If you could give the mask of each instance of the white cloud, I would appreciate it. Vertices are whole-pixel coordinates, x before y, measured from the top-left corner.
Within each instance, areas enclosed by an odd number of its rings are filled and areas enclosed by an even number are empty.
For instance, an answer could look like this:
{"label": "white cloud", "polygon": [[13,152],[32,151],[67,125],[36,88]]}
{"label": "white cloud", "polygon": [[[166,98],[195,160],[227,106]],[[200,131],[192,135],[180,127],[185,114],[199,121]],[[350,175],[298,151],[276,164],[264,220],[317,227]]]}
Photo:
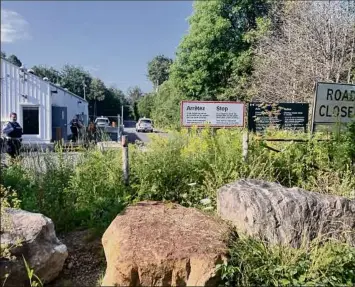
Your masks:
{"label": "white cloud", "polygon": [[18,13],[14,11],[3,9],[1,9],[1,43],[12,43],[18,40],[26,39],[30,39],[29,28],[29,23]]}

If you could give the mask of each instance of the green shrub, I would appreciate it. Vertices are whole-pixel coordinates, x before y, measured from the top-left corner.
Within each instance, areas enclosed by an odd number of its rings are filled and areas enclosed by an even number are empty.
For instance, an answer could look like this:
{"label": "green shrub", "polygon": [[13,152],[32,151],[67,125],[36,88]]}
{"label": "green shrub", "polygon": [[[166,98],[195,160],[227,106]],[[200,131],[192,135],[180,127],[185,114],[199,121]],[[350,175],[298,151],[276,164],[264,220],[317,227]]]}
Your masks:
{"label": "green shrub", "polygon": [[107,227],[117,214],[121,212],[130,201],[131,196],[130,189],[124,186],[122,180],[122,162],[120,153],[114,151],[102,152],[94,150],[84,155],[83,159],[76,167],[72,173],[66,189],[68,196],[68,200],[73,203],[76,214],[76,219],[79,225],[104,228]]}
{"label": "green shrub", "polygon": [[[177,202],[185,206],[213,210],[216,205],[216,190],[225,184],[241,179],[252,178],[278,182],[288,187],[297,186],[307,190],[350,197],[354,196],[355,187],[354,164],[354,132],[352,124],[346,133],[338,135],[331,141],[317,141],[325,135],[317,134],[312,138],[302,133],[268,130],[265,138],[310,138],[305,142],[269,142],[257,139],[255,135],[250,135],[248,160],[243,162],[242,151],[242,130],[224,129],[214,131],[208,128],[176,131],[165,137],[153,135],[147,149],[143,152],[138,146],[130,145],[130,186],[124,186],[122,179],[122,162],[121,151],[100,151],[93,149],[84,152],[75,159],[59,150],[56,154],[47,153],[31,157],[30,165],[25,167],[16,163],[2,171],[1,184],[7,189],[16,190],[20,203],[15,195],[13,203],[25,210],[42,213],[53,219],[57,231],[68,231],[73,229],[93,227],[100,231],[106,228],[114,218],[119,213],[130,203],[143,200],[164,200]],[[355,283],[355,250],[347,245],[333,241],[295,249],[278,246],[271,247],[258,240],[249,238],[240,238],[232,242],[228,264],[219,266],[226,285],[268,285],[272,286],[289,285],[310,285],[349,286]],[[7,191],[7,199],[11,202],[11,197]],[[271,151],[270,147],[277,150],[282,152]]]}
{"label": "green shrub", "polygon": [[[121,150],[103,152],[93,149],[82,153],[75,161],[62,151],[52,154],[33,155],[30,168],[15,164],[4,170],[1,179],[2,184],[17,191],[23,209],[42,213],[54,220],[57,230],[68,230],[78,227],[97,227],[104,228],[125,206],[133,201],[146,200],[166,200],[178,202],[183,205],[209,209],[216,206],[216,190],[225,184],[244,178],[253,178],[279,182],[287,187],[297,186],[308,190],[351,197],[355,189],[355,179],[352,161],[353,133],[350,126],[349,131],[329,141],[319,142],[320,133],[305,143],[287,142],[268,142],[256,139],[255,135],[250,135],[248,161],[244,162],[242,156],[242,129],[221,129],[214,131],[208,128],[200,130],[194,129],[171,132],[167,138],[152,134],[147,150],[143,152],[138,146],[130,145],[130,186],[125,186],[122,181],[122,167]],[[310,138],[307,134],[283,131],[269,130],[265,136],[269,138]],[[201,200],[207,200],[210,204],[202,204]],[[269,147],[282,152],[271,151]]]}
{"label": "green shrub", "polygon": [[248,237],[241,237],[232,241],[230,247],[228,263],[219,265],[217,270],[221,271],[223,282],[223,286],[354,286],[355,282],[355,248],[343,243],[334,241],[322,242],[317,241],[312,242],[310,246],[303,246],[298,249],[282,246],[271,246],[259,240]]}

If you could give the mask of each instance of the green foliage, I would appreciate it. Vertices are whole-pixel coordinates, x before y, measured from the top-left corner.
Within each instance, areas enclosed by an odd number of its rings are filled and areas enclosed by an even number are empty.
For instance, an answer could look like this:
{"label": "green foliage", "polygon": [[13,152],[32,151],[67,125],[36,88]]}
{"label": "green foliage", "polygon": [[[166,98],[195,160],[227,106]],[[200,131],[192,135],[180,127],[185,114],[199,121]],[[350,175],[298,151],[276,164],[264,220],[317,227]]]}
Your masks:
{"label": "green foliage", "polygon": [[[125,186],[122,179],[122,165],[121,151],[107,151],[89,150],[75,160],[66,153],[48,154],[39,162],[34,158],[33,166],[25,169],[16,163],[2,171],[1,183],[6,187],[17,191],[21,208],[31,211],[40,212],[53,219],[57,231],[94,227],[100,231],[104,230],[121,211],[130,203],[143,200],[159,200],[176,202],[187,207],[195,207],[206,210],[214,210],[216,206],[216,190],[225,184],[244,178],[253,178],[279,182],[288,187],[298,186],[308,190],[348,197],[354,197],[355,179],[350,156],[352,150],[347,133],[341,134],[335,141],[319,142],[320,133],[306,143],[280,142],[267,145],[283,152],[276,153],[266,148],[265,143],[251,136],[248,161],[244,162],[242,156],[242,130],[222,129],[216,131],[207,128],[200,130],[196,129],[176,131],[165,137],[153,135],[146,151],[142,152],[137,146],[130,146],[130,186]],[[232,242],[229,263],[220,266],[225,283],[231,285],[307,285],[321,284],[336,286],[354,284],[354,249],[341,243],[330,242],[294,249],[279,246],[271,247],[258,240],[241,238]],[[307,138],[306,134],[271,130],[267,130],[267,137],[282,137]],[[348,131],[352,135],[352,125]]]}
{"label": "green foliage", "polygon": [[23,261],[26,269],[27,275],[29,279],[29,282],[31,287],[38,287],[38,286],[42,287],[43,285],[43,284],[39,277],[34,273],[34,269],[31,269],[24,257],[25,256],[21,256],[23,257]]}
{"label": "green foliage", "polygon": [[[12,226],[11,221],[9,221],[9,219],[5,210],[8,208],[19,208],[21,202],[18,198],[16,191],[13,190],[9,187],[5,187],[4,185],[0,184],[0,209],[1,223],[0,228],[1,232],[9,230],[11,230]],[[0,257],[4,257],[4,250],[3,245],[1,251],[1,255]]]}
{"label": "green foliage", "polygon": [[[61,85],[61,87],[65,88],[83,98],[84,98],[84,94],[89,103],[89,114],[95,114],[110,115],[116,115],[121,112],[121,104],[128,105],[128,103],[123,92],[115,87],[111,87],[107,88],[104,83],[100,79],[92,77],[89,72],[85,71],[83,68],[72,65],[65,65],[60,72],[52,67],[40,66],[31,67],[36,75],[42,78],[47,77],[50,82]],[[129,114],[129,110],[125,110],[125,114]],[[84,84],[85,86],[85,94],[84,91]]]}
{"label": "green foliage", "polygon": [[130,102],[132,104],[136,102],[143,96],[143,92],[142,91],[138,86],[133,86],[135,87],[130,87],[127,92],[127,95]]}
{"label": "green foliage", "polygon": [[60,72],[53,68],[54,67],[38,66],[33,66],[32,69],[37,76],[43,79],[45,77],[47,77],[49,81],[56,84],[57,83],[61,84],[62,82],[62,78]]}
{"label": "green foliage", "polygon": [[137,104],[138,113],[140,117],[145,117],[150,118],[152,113],[152,109],[154,108],[154,94],[147,94],[142,97],[139,100]]}
{"label": "green foliage", "polygon": [[7,57],[7,60],[11,63],[18,67],[21,67],[22,66],[22,62],[20,61],[16,55],[11,55]]}
{"label": "green foliage", "polygon": [[94,100],[97,101],[103,101],[105,98],[105,90],[106,88],[104,84],[101,80],[97,78],[93,78],[90,84],[90,92],[88,95],[88,99]]}
{"label": "green foliage", "polygon": [[148,63],[148,78],[152,83],[155,88],[159,87],[162,83],[168,80],[169,76],[169,70],[171,65],[173,61],[169,58],[162,55],[159,55],[155,57]]}
{"label": "green foliage", "polygon": [[1,52],[1,58],[6,59],[6,53],[2,51]]}
{"label": "green foliage", "polygon": [[[21,203],[17,195],[16,191],[13,190],[0,184],[0,220],[1,218],[0,231],[2,233],[11,230],[14,228],[9,216],[5,210],[8,208],[19,208]],[[16,256],[13,255],[12,252],[13,249],[22,245],[20,239],[17,239],[14,244],[11,245],[6,243],[0,243],[0,260],[7,260],[11,261],[16,260]],[[9,273],[1,274],[3,283],[2,286],[5,286],[6,281],[9,276]]]}
{"label": "green foliage", "polygon": [[180,102],[183,98],[182,94],[179,91],[171,80],[167,80],[169,81],[164,82],[159,89],[158,93],[154,94],[154,105],[152,109],[151,116],[154,121],[157,125],[162,127],[166,129],[167,128],[178,128],[180,125]]}
{"label": "green foliage", "polygon": [[97,114],[102,115],[113,115],[120,114],[122,104],[127,105],[124,93],[120,90],[116,88],[112,87],[105,89],[105,91],[104,100],[100,102],[97,103]]}
{"label": "green foliage", "polygon": [[84,84],[86,88],[86,91],[85,89],[86,94],[90,94],[90,90],[92,78],[90,74],[81,67],[76,66],[67,64],[62,69],[60,73],[61,77],[61,81],[60,83],[62,87],[66,88],[73,93],[80,96],[80,97],[84,98]]}
{"label": "green foliage", "polygon": [[[227,91],[234,86],[244,86],[251,71],[251,38],[256,38],[257,34],[246,36],[257,28],[257,19],[267,15],[268,2],[264,0],[253,1],[247,0],[240,1],[232,0],[224,1],[220,0],[218,1],[196,1],[194,4],[194,13],[189,20],[190,26],[189,34],[181,41],[178,50],[177,57],[171,68],[171,78],[184,95],[189,98],[203,100],[229,99],[241,98],[245,96],[241,93],[243,89],[231,91]],[[234,83],[231,87],[231,81]]]}
{"label": "green foliage", "polygon": [[98,151],[92,151],[87,154],[81,163],[77,165],[71,178],[68,184],[67,192],[69,197],[75,203],[75,207],[79,221],[81,216],[82,224],[92,227],[101,227],[105,228],[113,219],[126,205],[130,200],[129,190],[125,188],[122,182],[122,178],[121,155],[116,152],[112,152],[102,153]]}
{"label": "green foliage", "polygon": [[[54,155],[49,154],[35,158],[29,169],[22,168],[19,164],[14,164],[3,171],[1,180],[3,185],[18,191],[22,209],[43,213],[54,221],[58,231],[69,230],[79,226],[88,227],[106,227],[112,220],[126,205],[129,201],[129,195],[122,185],[121,176],[120,154],[114,153],[103,153],[96,151],[88,151],[77,161],[68,154],[59,151]],[[42,162],[36,161],[40,157]]]}
{"label": "green foliage", "polygon": [[298,249],[282,246],[271,246],[259,240],[247,237],[243,237],[232,240],[230,247],[230,257],[227,264],[222,264],[217,267],[222,273],[223,282],[223,286],[353,286],[355,283],[355,248],[343,243],[334,241],[330,241],[322,243],[316,240],[309,246],[303,246]]}
{"label": "green foliage", "polygon": [[[208,199],[214,207],[216,196],[216,190],[225,184],[244,178],[255,178],[278,182],[289,187],[298,186],[307,190],[350,197],[355,189],[355,180],[352,160],[349,156],[353,147],[345,135],[336,141],[318,142],[318,135],[313,139],[304,143],[268,143],[267,145],[283,152],[277,153],[266,148],[265,143],[251,136],[250,141],[248,163],[244,162],[242,156],[242,134],[240,130],[221,129],[215,132],[207,128],[200,130],[173,132],[167,137],[152,135],[147,151],[143,152],[135,146],[130,147],[130,167],[131,187],[124,186],[122,179],[121,154],[116,151],[104,152],[89,150],[77,159],[60,151],[55,154],[45,154],[40,161],[35,155],[29,169],[25,169],[18,164],[14,164],[4,170],[1,179],[1,184],[17,191],[23,209],[43,213],[54,220],[57,230],[68,230],[77,226],[90,227],[104,227],[128,204],[133,200],[153,199],[158,200],[172,200],[187,206],[206,207],[201,204],[201,200]],[[303,133],[290,133],[282,131],[277,132],[270,130],[266,136],[306,138]]]}

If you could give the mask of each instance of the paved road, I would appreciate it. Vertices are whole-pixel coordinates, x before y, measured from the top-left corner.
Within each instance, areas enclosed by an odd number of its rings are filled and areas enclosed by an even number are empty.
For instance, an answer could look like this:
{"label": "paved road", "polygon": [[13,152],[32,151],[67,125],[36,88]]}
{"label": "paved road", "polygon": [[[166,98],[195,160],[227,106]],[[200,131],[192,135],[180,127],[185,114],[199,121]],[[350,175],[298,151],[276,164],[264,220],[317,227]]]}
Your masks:
{"label": "paved road", "polygon": [[[150,140],[149,135],[153,133],[149,133],[137,132],[136,133],[135,128],[127,128],[125,127],[124,131],[124,135],[127,135],[129,143],[135,143],[136,141],[140,141],[144,143],[148,143]],[[167,136],[167,133],[160,131],[156,131],[155,129],[154,134],[158,134],[161,136]]]}

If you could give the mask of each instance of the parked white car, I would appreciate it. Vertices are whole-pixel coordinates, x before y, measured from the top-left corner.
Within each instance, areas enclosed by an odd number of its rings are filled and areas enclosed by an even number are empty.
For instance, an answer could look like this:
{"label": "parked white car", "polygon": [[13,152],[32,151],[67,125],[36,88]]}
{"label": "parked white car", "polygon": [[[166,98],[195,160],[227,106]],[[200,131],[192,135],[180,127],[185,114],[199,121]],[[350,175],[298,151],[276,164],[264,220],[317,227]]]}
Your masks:
{"label": "parked white car", "polygon": [[102,128],[108,127],[110,126],[110,122],[108,118],[106,117],[100,116],[102,117],[97,117],[94,122],[97,127]]}
{"label": "parked white car", "polygon": [[140,118],[137,123],[136,126],[136,132],[153,132],[153,121],[151,119],[147,118]]}

